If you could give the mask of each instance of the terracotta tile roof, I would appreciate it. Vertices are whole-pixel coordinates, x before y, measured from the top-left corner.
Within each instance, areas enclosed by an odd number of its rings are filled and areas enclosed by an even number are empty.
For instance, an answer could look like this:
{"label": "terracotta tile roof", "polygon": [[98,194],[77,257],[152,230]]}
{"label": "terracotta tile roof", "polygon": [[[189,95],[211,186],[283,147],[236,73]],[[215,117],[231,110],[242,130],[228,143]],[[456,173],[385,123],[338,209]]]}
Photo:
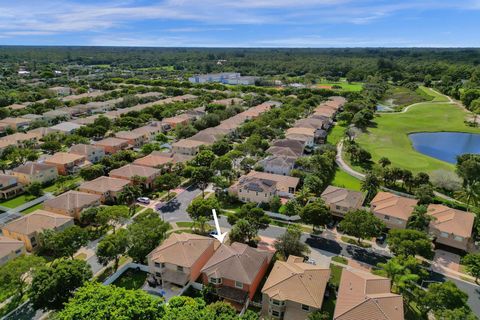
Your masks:
{"label": "terracotta tile roof", "polygon": [[0,140],[0,149],[2,149],[12,145],[16,145],[16,142],[12,141]]}
{"label": "terracotta tile roof", "polygon": [[189,122],[189,121],[193,120],[194,117],[192,115],[184,114],[179,114],[181,115],[172,116],[174,117],[165,118],[161,121],[171,124],[177,124],[185,122]]}
{"label": "terracotta tile roof", "polygon": [[29,175],[32,175],[55,168],[56,170],[56,166],[43,163],[29,162],[24,165],[21,165],[13,169],[12,171]]}
{"label": "terracotta tile roof", "polygon": [[403,301],[402,296],[390,293],[390,280],[367,272],[354,269],[343,268],[334,315],[334,320],[404,320],[403,305]]}
{"label": "terracotta tile roof", "polygon": [[373,212],[394,217],[399,219],[406,220],[410,217],[414,209],[418,202],[418,200],[404,197],[396,195],[392,193],[382,191],[377,193],[377,194],[371,202],[371,207]]}
{"label": "terracotta tile roof", "polygon": [[312,137],[314,136],[315,129],[303,127],[291,127],[293,128],[289,128],[286,132],[286,135],[291,134],[297,134],[306,135]]}
{"label": "terracotta tile roof", "polygon": [[95,151],[103,151],[103,148],[102,148],[98,146],[87,144],[75,144],[77,145],[73,145],[70,149],[69,152],[75,154],[87,156],[90,152]]}
{"label": "terracotta tile roof", "polygon": [[163,243],[152,251],[149,256],[153,262],[168,263],[188,268],[192,267],[195,263],[216,240],[212,238],[194,234],[184,233],[176,234],[178,233],[172,233]]}
{"label": "terracotta tile roof", "polygon": [[126,180],[122,179],[114,178],[102,176],[93,180],[82,183],[79,188],[81,190],[90,190],[103,193],[112,191],[117,192],[122,190],[125,186],[130,184],[130,182]]}
{"label": "terracotta tile roof", "polygon": [[31,119],[27,119],[19,117],[8,117],[1,120],[0,121],[0,122],[5,123],[12,125],[16,125],[24,123],[29,123],[33,121]]}
{"label": "terracotta tile roof", "polygon": [[222,243],[204,267],[202,268],[202,272],[206,274],[208,277],[223,278],[241,282],[245,284],[251,284],[258,274],[264,262],[269,262],[272,257],[272,253],[252,248],[245,244],[237,243],[236,242],[228,246]]}
{"label": "terracotta tile roof", "polygon": [[109,174],[111,176],[115,176],[122,177],[127,179],[131,179],[132,177],[137,176],[149,178],[160,173],[160,170],[154,168],[143,166],[131,164],[128,164],[124,166],[117,169],[111,170]]}
{"label": "terracotta tile roof", "polygon": [[85,156],[71,153],[62,152],[58,152],[53,155],[47,159],[46,158],[45,163],[50,164],[68,164],[77,161],[85,160]]}
{"label": "terracotta tile roof", "polygon": [[115,136],[116,138],[128,140],[132,139],[136,139],[141,138],[144,136],[142,133],[131,131],[120,131],[115,134]]}
{"label": "terracotta tile roof", "polygon": [[286,147],[282,147],[272,146],[266,150],[266,153],[271,154],[275,156],[280,156],[295,157],[299,157],[299,154],[294,151],[290,148]]}
{"label": "terracotta tile roof", "polygon": [[430,223],[430,227],[446,233],[457,235],[466,238],[471,237],[475,218],[475,216],[473,213],[450,208],[446,206],[437,204],[430,204],[428,207],[428,213],[435,218]]}
{"label": "terracotta tile roof", "polygon": [[94,145],[105,146],[110,146],[114,147],[118,146],[119,147],[128,145],[128,142],[123,139],[122,139],[111,137],[98,141],[94,142]]}
{"label": "terracotta tile roof", "polygon": [[226,106],[242,104],[244,100],[239,98],[225,98],[227,99],[223,99],[211,101],[211,104],[217,104]]}
{"label": "terracotta tile roof", "polygon": [[172,147],[191,148],[193,148],[201,146],[206,144],[205,142],[188,139],[182,139],[172,144]]}
{"label": "terracotta tile roof", "polygon": [[321,198],[328,204],[334,204],[346,207],[353,208],[359,208],[362,204],[366,196],[361,192],[350,190],[343,188],[332,186],[328,186],[321,195]]}
{"label": "terracotta tile roof", "polygon": [[60,227],[64,225],[73,221],[74,218],[63,215],[57,214],[43,210],[35,210],[35,211],[18,219],[11,222],[4,226],[4,228],[12,232],[29,235],[35,232],[40,232],[47,229],[52,229]]}
{"label": "terracotta tile roof", "polygon": [[69,211],[82,208],[93,205],[100,200],[101,196],[94,194],[87,193],[76,191],[69,191],[51,199],[44,202],[44,207],[60,209]]}
{"label": "terracotta tile roof", "polygon": [[11,253],[23,248],[25,244],[21,241],[15,239],[11,239],[7,237],[1,236],[0,237],[0,260],[4,257],[8,256]]}
{"label": "terracotta tile roof", "polygon": [[174,153],[155,151],[148,155],[138,159],[133,162],[134,164],[146,166],[151,167],[157,167],[162,166],[168,163],[172,163],[173,164],[187,161],[192,160],[193,156],[178,154],[180,153]]}
{"label": "terracotta tile roof", "polygon": [[262,293],[267,294],[269,298],[281,301],[291,301],[321,309],[325,291],[330,275],[330,269],[305,263],[302,258],[290,255],[286,262],[282,261],[277,261],[263,287]]}
{"label": "terracotta tile roof", "polygon": [[25,133],[17,132],[10,135],[0,138],[1,141],[7,141],[17,143],[21,143],[21,142],[33,140],[38,139],[38,135],[34,133],[30,132]]}
{"label": "terracotta tile roof", "polygon": [[12,110],[19,110],[24,109],[28,106],[21,104],[13,104],[6,107]]}
{"label": "terracotta tile roof", "polygon": [[312,118],[306,118],[304,119],[300,119],[295,122],[294,127],[300,127],[316,129],[321,128],[323,125],[324,121],[320,119]]}
{"label": "terracotta tile roof", "polygon": [[256,171],[253,170],[248,173],[247,177],[254,177],[260,179],[266,180],[270,180],[276,182],[277,186],[281,189],[282,187],[286,189],[291,188],[296,188],[300,180],[296,177],[287,176]]}

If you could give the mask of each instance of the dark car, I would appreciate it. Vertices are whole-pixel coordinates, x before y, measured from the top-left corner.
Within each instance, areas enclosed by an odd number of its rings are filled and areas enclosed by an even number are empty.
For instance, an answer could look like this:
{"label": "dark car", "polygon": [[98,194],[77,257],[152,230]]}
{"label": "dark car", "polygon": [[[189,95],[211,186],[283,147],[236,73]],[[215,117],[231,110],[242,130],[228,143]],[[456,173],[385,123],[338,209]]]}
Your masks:
{"label": "dark car", "polygon": [[332,220],[325,226],[329,229],[334,229],[337,224],[337,221],[336,220]]}
{"label": "dark car", "polygon": [[384,244],[387,237],[387,236],[385,233],[376,238],[376,242],[379,244]]}

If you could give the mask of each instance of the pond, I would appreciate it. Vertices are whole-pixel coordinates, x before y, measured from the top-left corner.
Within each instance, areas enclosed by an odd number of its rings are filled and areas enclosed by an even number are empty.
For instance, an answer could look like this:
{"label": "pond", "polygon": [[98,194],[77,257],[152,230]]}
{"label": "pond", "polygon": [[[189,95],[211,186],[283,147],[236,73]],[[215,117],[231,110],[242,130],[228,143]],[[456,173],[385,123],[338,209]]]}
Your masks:
{"label": "pond", "polygon": [[381,112],[390,112],[395,111],[393,110],[395,109],[390,106],[380,104],[376,106],[376,111]]}
{"label": "pond", "polygon": [[456,164],[456,157],[463,154],[469,153],[476,154],[480,154],[480,134],[476,134],[455,132],[432,132],[428,133],[418,133],[410,134],[409,137],[415,150],[423,154],[430,156],[434,158],[454,164]]}

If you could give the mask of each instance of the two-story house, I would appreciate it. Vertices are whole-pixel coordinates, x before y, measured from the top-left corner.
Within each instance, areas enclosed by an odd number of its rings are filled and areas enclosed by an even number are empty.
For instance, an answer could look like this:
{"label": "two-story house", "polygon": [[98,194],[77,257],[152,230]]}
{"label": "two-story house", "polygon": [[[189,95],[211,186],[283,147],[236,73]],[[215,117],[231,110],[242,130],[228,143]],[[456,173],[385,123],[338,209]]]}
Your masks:
{"label": "two-story house", "polygon": [[19,240],[8,238],[9,237],[0,236],[0,267],[9,261],[25,253],[25,246],[23,242]]}
{"label": "two-story house", "polygon": [[[128,164],[121,167],[110,171],[109,176],[113,178],[123,179],[128,180],[135,184],[136,183],[140,183],[146,187],[144,188],[151,188],[156,177],[157,177],[162,173],[159,169],[132,164]],[[142,181],[135,180],[138,178],[144,180]]]}
{"label": "two-story house", "polygon": [[281,156],[281,155],[278,156],[272,155],[260,161],[259,164],[263,167],[263,171],[269,173],[280,175],[290,175],[291,170],[293,170],[295,166],[296,157]]}
{"label": "two-story house", "polygon": [[248,299],[252,299],[259,285],[267,270],[273,255],[271,252],[264,251],[250,247],[248,245],[234,242],[229,246],[222,243],[202,269],[202,278],[205,285],[210,284],[214,286],[217,295],[221,298],[232,302],[241,308]]}
{"label": "two-story house", "polygon": [[132,147],[127,140],[117,138],[113,137],[110,137],[94,142],[94,145],[98,146],[102,148],[106,154],[113,154],[121,150],[125,150],[130,148]]}
{"label": "two-story house", "polygon": [[429,233],[435,237],[435,243],[466,251],[469,251],[472,247],[472,232],[475,220],[475,216],[473,213],[450,208],[446,206],[437,204],[430,204],[427,209],[427,213],[433,217],[429,225]]}
{"label": "two-story house", "polygon": [[262,289],[262,314],[275,319],[302,320],[307,319],[309,314],[317,310],[321,309],[327,284],[330,277],[330,269],[310,264],[305,263],[303,257],[299,257],[290,255],[286,261],[276,261]]}
{"label": "two-story house", "polygon": [[56,197],[51,199],[46,200],[43,204],[43,208],[48,211],[60,214],[69,216],[79,220],[82,210],[91,207],[95,207],[101,204],[100,200],[102,196],[98,195],[76,191],[71,190]]}
{"label": "two-story house", "polygon": [[60,175],[68,175],[77,172],[81,168],[92,164],[88,161],[87,161],[85,156],[72,153],[62,152],[58,152],[45,160],[45,164],[48,164],[56,166],[57,170]]}
{"label": "two-story house", "polygon": [[24,186],[20,183],[19,182],[17,177],[10,175],[0,174],[0,199],[9,199],[16,196],[24,191]]}
{"label": "two-story house", "polygon": [[16,239],[23,242],[27,251],[33,251],[39,247],[38,237],[41,232],[48,229],[50,230],[61,231],[74,224],[74,218],[42,210],[37,210],[8,223],[2,227],[2,232],[4,236],[12,239]]}
{"label": "two-story house", "polygon": [[194,282],[201,275],[201,270],[208,261],[213,255],[220,243],[216,240],[212,238],[188,233],[172,233],[161,245],[156,248],[147,256],[149,271],[162,286],[166,283],[172,283],[183,287],[190,282]]}
{"label": "two-story house", "polygon": [[396,195],[396,194],[381,191],[372,199],[370,206],[372,213],[384,222],[388,229],[402,229],[406,228],[407,223],[418,202],[418,200]]}
{"label": "two-story house", "polygon": [[131,185],[131,181],[123,179],[102,176],[93,180],[82,183],[79,188],[79,191],[100,196],[100,200],[102,203],[111,202],[116,202],[118,195],[127,185]]}
{"label": "two-story house", "polygon": [[70,149],[69,152],[75,154],[85,156],[88,161],[92,163],[96,163],[101,161],[105,156],[105,152],[104,149],[98,146],[87,144],[75,144],[77,145],[73,145]]}
{"label": "two-story house", "polygon": [[55,180],[58,176],[58,171],[56,166],[42,163],[28,162],[25,164],[17,167],[12,170],[12,175],[18,178],[18,181],[23,184],[27,185],[33,182],[38,182],[44,184]]}
{"label": "two-story house", "polygon": [[347,212],[356,210],[361,208],[365,198],[365,195],[361,192],[351,190],[330,185],[325,189],[321,195],[321,197],[329,208],[332,214],[340,217],[344,217]]}

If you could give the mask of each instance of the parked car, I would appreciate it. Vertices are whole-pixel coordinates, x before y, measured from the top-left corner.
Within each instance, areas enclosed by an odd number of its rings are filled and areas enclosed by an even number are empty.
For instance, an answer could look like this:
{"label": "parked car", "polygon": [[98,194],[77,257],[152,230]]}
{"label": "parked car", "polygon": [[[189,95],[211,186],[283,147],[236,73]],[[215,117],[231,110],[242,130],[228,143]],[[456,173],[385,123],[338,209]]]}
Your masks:
{"label": "parked car", "polygon": [[383,234],[376,238],[376,242],[379,244],[384,244],[385,241],[387,237],[387,234],[383,233]]}
{"label": "parked car", "polygon": [[137,202],[143,203],[144,204],[148,204],[150,203],[150,199],[147,197],[139,197],[138,199],[137,197]]}
{"label": "parked car", "polygon": [[304,257],[304,262],[312,265],[316,265],[316,261],[313,259],[307,256]]}
{"label": "parked car", "polygon": [[213,238],[217,236],[218,235],[217,231],[211,231],[208,235]]}
{"label": "parked car", "polygon": [[329,229],[334,229],[338,222],[339,221],[333,220],[332,220],[325,226]]}

